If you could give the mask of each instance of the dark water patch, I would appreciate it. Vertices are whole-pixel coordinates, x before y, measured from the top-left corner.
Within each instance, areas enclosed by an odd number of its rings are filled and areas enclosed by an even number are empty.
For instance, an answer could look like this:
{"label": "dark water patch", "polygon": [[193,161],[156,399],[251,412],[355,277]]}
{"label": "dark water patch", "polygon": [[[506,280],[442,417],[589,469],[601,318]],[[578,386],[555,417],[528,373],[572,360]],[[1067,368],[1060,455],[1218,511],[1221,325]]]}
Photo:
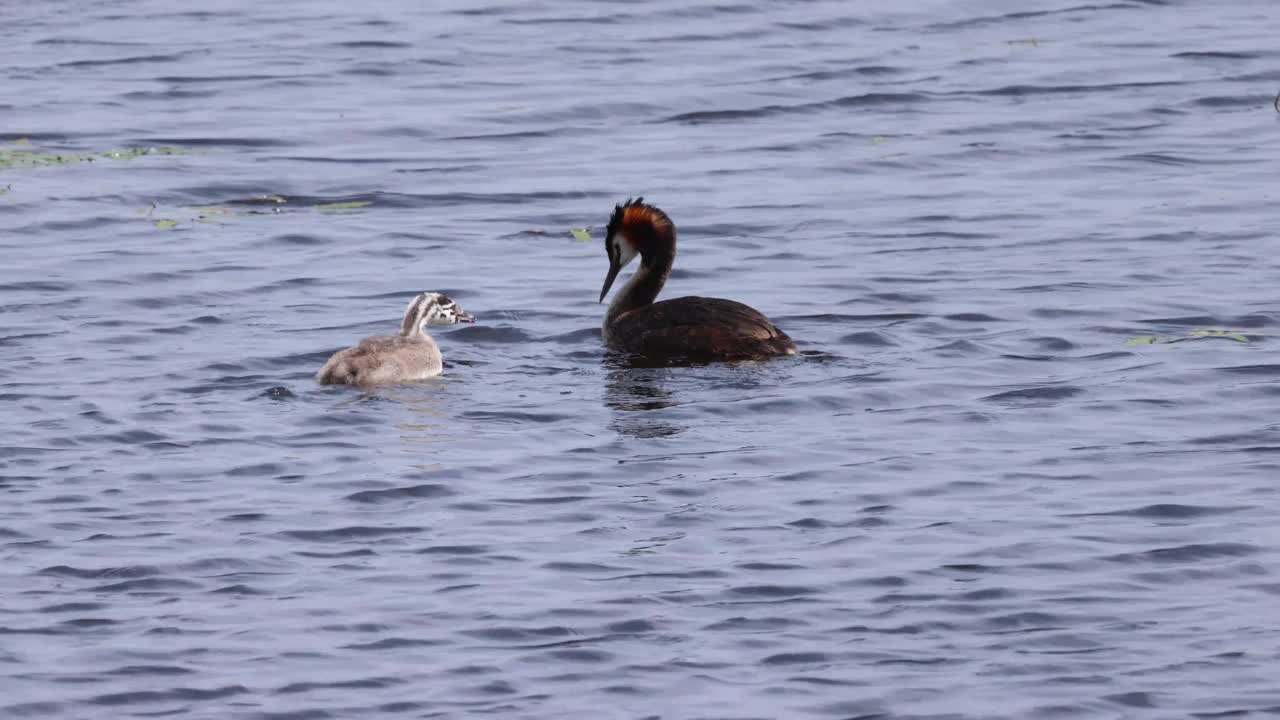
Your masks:
{"label": "dark water patch", "polygon": [[74,630],[83,630],[113,626],[119,623],[117,621],[105,618],[77,618],[63,621],[61,624],[62,627]]}
{"label": "dark water patch", "polygon": [[[989,349],[980,343],[968,340],[955,340],[929,349],[932,353],[945,357],[958,357],[989,356],[991,353]],[[934,326],[929,334],[941,334],[941,326]]]}
{"label": "dark water patch", "polygon": [[259,477],[278,476],[286,474],[287,470],[282,464],[268,462],[258,464],[241,466],[229,469],[225,471],[225,475],[232,478],[247,477]]}
{"label": "dark water patch", "polygon": [[114,583],[102,584],[88,589],[93,592],[106,593],[161,593],[165,591],[175,591],[197,589],[201,586],[195,582],[178,578],[150,577],[145,577]]}
{"label": "dark water patch", "polygon": [[275,235],[266,240],[270,244],[279,244],[301,246],[320,246],[333,243],[335,240],[321,236],[290,233],[286,234]]}
{"label": "dark water patch", "polygon": [[447,486],[436,484],[420,484],[411,486],[395,487],[377,490],[360,491],[346,496],[347,500],[362,503],[377,503],[392,502],[404,499],[415,498],[430,498],[449,497],[457,493]]}
{"label": "dark water patch", "polygon": [[94,580],[126,578],[146,578],[161,574],[160,569],[154,566],[124,566],[93,569],[77,568],[70,566],[60,565],[45,568],[39,571],[42,575],[80,579],[90,579]]}
{"label": "dark water patch", "polygon": [[229,83],[249,81],[273,80],[297,77],[266,74],[227,74],[223,75],[198,76],[194,75],[173,75],[161,76],[154,78],[155,82],[167,83],[179,85],[184,84],[219,83]]}
{"label": "dark water patch", "polygon": [[1064,353],[1077,349],[1077,345],[1068,339],[1059,337],[1034,337],[1027,340],[1039,349],[1046,351],[1057,353]]}
{"label": "dark water patch", "polygon": [[692,111],[666,117],[658,122],[698,125],[764,119],[780,115],[802,113],[810,113],[828,109],[847,109],[890,105],[899,107],[922,102],[926,99],[925,95],[914,93],[868,93],[860,95],[848,96],[826,101],[793,105],[769,105],[746,109]]}
{"label": "dark water patch", "polygon": [[0,625],[0,636],[7,635],[56,635],[66,631],[55,628],[49,627],[15,627]]}
{"label": "dark water patch", "polygon": [[174,62],[185,59],[191,53],[183,52],[161,54],[137,55],[104,59],[90,59],[69,61],[60,63],[56,67],[69,68],[83,68],[106,67],[118,65],[127,65]]}
{"label": "dark water patch", "polygon": [[187,702],[219,700],[249,693],[249,689],[241,685],[228,685],[219,687],[206,689],[198,688],[176,688],[165,690],[135,691],[103,694],[88,699],[86,704],[112,707],[164,702]]}
{"label": "dark water patch", "polygon": [[269,519],[271,517],[266,513],[238,513],[226,516],[220,519],[227,522],[257,522]]}
{"label": "dark water patch", "polygon": [[832,656],[827,653],[819,652],[794,652],[790,653],[783,653],[767,656],[760,661],[765,665],[783,666],[817,664],[822,664],[832,661]]}
{"label": "dark water patch", "polygon": [[1109,556],[1105,559],[1114,562],[1134,564],[1151,564],[1188,563],[1245,557],[1262,551],[1258,546],[1242,543],[1221,542],[1219,543],[1196,543],[1174,547],[1160,548],[1134,553],[1122,553]]}
{"label": "dark water patch", "polygon": [[407,49],[415,47],[412,43],[397,41],[369,39],[361,40],[342,41],[333,43],[333,46],[351,49]]}
{"label": "dark water patch", "polygon": [[268,596],[273,594],[265,590],[261,590],[249,585],[240,583],[219,587],[209,591],[211,594],[245,596]]}
{"label": "dark water patch", "polygon": [[59,715],[65,713],[65,705],[57,702],[27,702],[4,706],[0,706],[0,711],[10,713],[12,717],[22,718],[27,717],[39,717],[49,715]]}
{"label": "dark water patch", "polygon": [[39,609],[40,612],[49,613],[78,612],[93,612],[100,611],[106,608],[107,604],[96,602],[67,602],[44,607]]}
{"label": "dark water patch", "polygon": [[495,642],[526,644],[532,642],[541,642],[551,638],[564,638],[576,636],[575,632],[565,626],[553,626],[522,628],[509,626],[505,627],[499,626],[474,630],[464,630],[460,632],[464,635]]}
{"label": "dark water patch", "polygon": [[611,653],[603,650],[577,647],[551,650],[539,654],[539,658],[543,658],[547,661],[558,661],[570,663],[583,663],[590,664],[607,663],[616,657]]}
{"label": "dark water patch", "polygon": [[378,554],[375,550],[368,548],[359,548],[351,550],[327,552],[313,551],[294,551],[294,554],[303,557],[323,559],[337,559],[367,557],[373,557]]}
{"label": "dark water patch", "polygon": [[197,136],[159,136],[139,138],[138,143],[150,146],[166,146],[186,148],[219,148],[224,147],[253,149],[291,147],[296,143],[285,138],[263,137],[219,137]]}
{"label": "dark water patch", "polygon": [[803,586],[796,586],[770,585],[747,585],[730,588],[729,592],[734,595],[756,598],[770,599],[791,598],[797,598],[817,594],[819,589]]}
{"label": "dark water patch", "polygon": [[389,637],[366,643],[353,643],[342,646],[343,649],[362,651],[383,651],[410,648],[433,647],[445,644],[444,641],[397,637]]}
{"label": "dark water patch", "polygon": [[482,555],[490,552],[490,548],[482,545],[436,545],[416,550],[417,554],[459,556],[467,556]]}
{"label": "dark water patch", "polygon": [[[1272,96],[1260,94],[1250,95],[1216,96],[1208,96],[1197,98],[1192,101],[1194,105],[1216,109],[1237,108],[1263,108],[1272,100]],[[1218,160],[1202,160],[1198,162],[1212,162],[1245,164],[1246,160],[1234,160],[1220,159]]]}
{"label": "dark water patch", "polygon": [[1257,376],[1267,376],[1267,377],[1280,375],[1280,364],[1261,364],[1257,365],[1247,365],[1222,367],[1216,368],[1217,371],[1225,373],[1242,375]]}
{"label": "dark water patch", "polygon": [[419,526],[395,526],[385,527],[363,526],[348,526],[325,530],[290,530],[279,532],[282,536],[307,542],[344,542],[358,540],[376,539],[404,535],[416,535],[426,530]]}
{"label": "dark water patch", "polygon": [[[901,74],[905,72],[903,68],[887,65],[867,65],[838,69],[811,71],[771,78],[766,81],[807,80],[823,81],[830,80],[839,80],[862,76],[881,77]],[[823,29],[830,29],[830,25],[825,22],[817,26]],[[793,23],[784,23],[784,25],[800,28],[802,24]]]}
{"label": "dark water patch", "polygon": [[449,336],[458,340],[476,344],[514,344],[530,342],[533,338],[528,332],[517,327],[505,326],[483,325],[476,323],[452,331]]}
{"label": "dark water patch", "polygon": [[1215,445],[1230,446],[1239,451],[1254,451],[1271,448],[1276,448],[1280,443],[1280,432],[1273,429],[1268,429],[1262,431],[1238,433],[1220,434],[1191,438],[1188,442],[1194,445]]}
{"label": "dark water patch", "polygon": [[574,562],[554,561],[542,565],[545,569],[559,572],[581,574],[612,573],[616,573],[626,569],[618,566],[595,563],[584,563]]}
{"label": "dark water patch", "polygon": [[1171,54],[1170,57],[1175,58],[1195,60],[1243,60],[1256,59],[1262,56],[1259,53],[1251,52],[1210,51],[1184,51]]}
{"label": "dark water patch", "polygon": [[1182,520],[1240,512],[1251,509],[1247,506],[1202,506],[1173,503],[1158,503],[1127,509],[1103,512],[1070,514],[1074,517],[1125,516],[1157,520]]}
{"label": "dark water patch", "polygon": [[170,665],[128,665],[106,671],[107,675],[120,676],[145,676],[149,677],[164,676],[173,676],[193,674],[191,669],[185,667]]}
{"label": "dark water patch", "polygon": [[994,96],[1021,97],[1043,95],[1079,95],[1105,93],[1115,93],[1132,90],[1167,87],[1180,85],[1183,83],[1171,81],[1154,81],[1148,82],[1113,83],[1109,84],[1087,85],[1010,85],[992,89],[963,93],[984,96]]}
{"label": "dark water patch", "polygon": [[1071,385],[1056,385],[1014,389],[983,397],[986,401],[1002,403],[1024,403],[1035,404],[1047,402],[1051,403],[1069,399],[1081,395],[1087,392],[1082,388]]}
{"label": "dark water patch", "polygon": [[486,140],[517,141],[524,141],[542,138],[549,138],[561,135],[575,135],[583,133],[582,129],[572,128],[558,128],[546,130],[501,132],[483,134],[465,135],[454,136],[446,139],[453,141]]}
{"label": "dark water patch", "polygon": [[124,100],[131,102],[159,104],[174,101],[182,101],[205,100],[220,94],[218,90],[196,90],[171,88],[166,90],[154,91],[134,91],[122,94],[120,97]]}
{"label": "dark water patch", "polygon": [[950,31],[993,25],[1000,25],[1022,21],[1056,16],[1100,13],[1110,10],[1127,10],[1133,7],[1132,3],[1123,2],[1119,3],[1087,4],[1042,10],[1027,10],[1004,13],[996,15],[986,15],[954,21],[941,22],[930,25],[927,29],[935,32]]}
{"label": "dark water patch", "polygon": [[1160,706],[1152,693],[1136,691],[1102,696],[1106,701],[1127,707],[1136,708],[1155,708]]}
{"label": "dark water patch", "polygon": [[33,280],[31,281],[21,281],[5,283],[0,283],[0,292],[37,292],[64,293],[69,291],[73,288],[70,284],[40,280]]}
{"label": "dark water patch", "polygon": [[546,342],[554,342],[560,344],[577,346],[589,342],[595,343],[599,341],[602,336],[602,330],[598,327],[592,327],[590,328],[584,328],[542,338]]}
{"label": "dark water patch", "polygon": [[380,677],[372,677],[361,679],[329,682],[300,682],[290,683],[273,690],[278,694],[290,694],[308,692],[319,690],[372,690],[388,688],[408,682],[402,678]]}
{"label": "dark water patch", "polygon": [[468,411],[461,414],[460,417],[473,421],[522,425],[528,423],[539,423],[552,424],[564,421],[566,416],[550,413],[532,413],[512,411],[492,412]]}
{"label": "dark water patch", "polygon": [[883,332],[875,331],[866,331],[864,332],[854,333],[843,336],[839,339],[840,344],[868,347],[892,347],[898,344],[895,340]]}
{"label": "dark water patch", "polygon": [[1151,152],[1147,153],[1126,154],[1113,158],[1120,161],[1168,166],[1180,166],[1195,165],[1218,161],[1193,158],[1185,156],[1177,156],[1172,154]]}

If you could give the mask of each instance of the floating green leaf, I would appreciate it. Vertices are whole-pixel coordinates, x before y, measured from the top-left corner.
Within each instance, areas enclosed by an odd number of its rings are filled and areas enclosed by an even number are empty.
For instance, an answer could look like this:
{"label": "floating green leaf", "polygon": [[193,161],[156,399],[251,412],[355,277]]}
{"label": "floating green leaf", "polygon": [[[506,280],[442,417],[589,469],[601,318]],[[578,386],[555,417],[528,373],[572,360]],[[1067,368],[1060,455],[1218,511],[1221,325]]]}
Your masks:
{"label": "floating green leaf", "polygon": [[316,205],[317,209],[322,210],[342,210],[362,208],[373,204],[372,201],[364,200],[358,200],[356,201],[350,201],[327,203]]}
{"label": "floating green leaf", "polygon": [[1240,332],[1227,329],[1215,328],[1198,328],[1188,331],[1185,336],[1173,337],[1161,337],[1153,335],[1136,336],[1125,342],[1130,345],[1157,344],[1168,344],[1207,338],[1225,338],[1242,343],[1251,342],[1248,336]]}
{"label": "floating green leaf", "polygon": [[1248,343],[1249,339],[1246,335],[1232,330],[1217,328],[1201,328],[1192,330],[1188,334],[1192,337],[1225,337],[1243,343]]}
{"label": "floating green leaf", "polygon": [[176,220],[168,218],[164,218],[155,220],[154,225],[159,229],[165,230],[174,228],[179,224]]}
{"label": "floating green leaf", "polygon": [[591,236],[587,228],[579,227],[575,227],[568,230],[577,241],[587,242],[591,241]]}

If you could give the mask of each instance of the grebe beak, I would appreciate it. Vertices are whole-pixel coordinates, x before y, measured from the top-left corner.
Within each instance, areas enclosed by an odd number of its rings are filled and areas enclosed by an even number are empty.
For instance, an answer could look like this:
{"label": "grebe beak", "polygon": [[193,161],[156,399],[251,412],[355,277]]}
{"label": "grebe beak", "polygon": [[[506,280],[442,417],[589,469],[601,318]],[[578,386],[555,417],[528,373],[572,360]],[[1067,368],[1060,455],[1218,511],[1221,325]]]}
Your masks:
{"label": "grebe beak", "polygon": [[469,313],[459,310],[457,317],[457,321],[463,323],[472,323],[476,322],[475,316]]}
{"label": "grebe beak", "polygon": [[610,268],[604,282],[599,301],[602,303],[612,285],[621,269],[621,264],[611,258],[610,263]]}

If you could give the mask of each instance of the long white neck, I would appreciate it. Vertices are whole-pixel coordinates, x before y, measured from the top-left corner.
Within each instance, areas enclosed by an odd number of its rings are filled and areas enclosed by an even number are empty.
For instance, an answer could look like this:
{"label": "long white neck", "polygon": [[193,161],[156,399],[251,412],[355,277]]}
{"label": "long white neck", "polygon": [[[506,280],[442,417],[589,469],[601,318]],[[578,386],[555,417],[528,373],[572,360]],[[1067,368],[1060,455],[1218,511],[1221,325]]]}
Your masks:
{"label": "long white neck", "polygon": [[420,295],[412,301],[406,309],[406,313],[402,322],[401,335],[407,338],[420,339],[426,336],[424,328],[427,318],[433,307],[433,303],[426,295]]}
{"label": "long white neck", "polygon": [[669,257],[663,257],[655,261],[642,260],[638,268],[623,288],[618,291],[610,304],[605,321],[606,326],[624,313],[652,304],[662,289],[670,272],[672,263]]}
{"label": "long white neck", "polygon": [[636,287],[641,280],[641,274],[645,271],[641,265],[631,276],[621,288],[616,291],[606,313],[605,320],[606,325],[618,316],[627,311],[634,308],[631,299]]}

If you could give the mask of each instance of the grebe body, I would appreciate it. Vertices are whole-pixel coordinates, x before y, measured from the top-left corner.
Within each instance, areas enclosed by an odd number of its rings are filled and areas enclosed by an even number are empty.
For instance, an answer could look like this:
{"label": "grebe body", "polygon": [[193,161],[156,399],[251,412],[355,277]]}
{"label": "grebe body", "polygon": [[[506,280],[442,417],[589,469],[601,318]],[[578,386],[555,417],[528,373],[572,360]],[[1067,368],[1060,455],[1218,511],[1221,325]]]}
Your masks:
{"label": "grebe body", "polygon": [[657,360],[722,361],[756,359],[797,353],[793,341],[758,311],[742,303],[726,299],[690,296],[655,302],[671,271],[676,251],[675,225],[663,211],[637,198],[616,206],[606,232],[606,245],[610,266],[600,297],[602,303],[620,271],[638,255],[641,260],[640,267],[614,298],[606,314],[603,329],[604,340],[609,349]]}
{"label": "grebe body", "polygon": [[424,326],[474,322],[474,317],[466,312],[454,301],[442,293],[425,292],[414,297],[406,307],[399,335],[366,337],[354,346],[335,353],[317,374],[316,379],[320,384],[342,384],[368,386],[409,382],[436,376],[442,372],[442,358],[437,343],[424,331]]}

